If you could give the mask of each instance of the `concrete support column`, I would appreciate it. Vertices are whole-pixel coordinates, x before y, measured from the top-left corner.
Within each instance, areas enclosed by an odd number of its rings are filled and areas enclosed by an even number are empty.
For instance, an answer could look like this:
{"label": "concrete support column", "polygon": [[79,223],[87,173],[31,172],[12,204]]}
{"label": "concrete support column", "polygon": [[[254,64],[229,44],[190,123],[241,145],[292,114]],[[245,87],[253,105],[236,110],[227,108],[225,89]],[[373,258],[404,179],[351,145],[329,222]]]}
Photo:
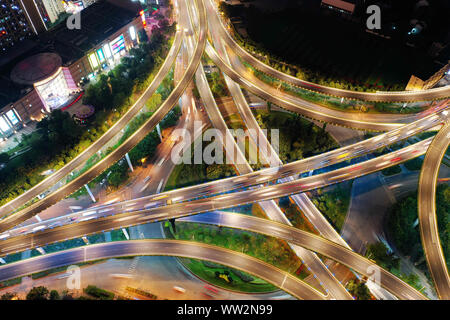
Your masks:
{"label": "concrete support column", "polygon": [[156,127],[157,129],[157,131],[161,141],[161,143],[163,139],[162,138],[161,130],[160,127],[159,122]]}
{"label": "concrete support column", "polygon": [[132,173],[134,171],[131,161],[129,157],[129,155],[130,154],[126,153],[125,157],[129,166],[129,167]]}
{"label": "concrete support column", "polygon": [[85,187],[93,202],[94,202],[95,204],[96,200],[88,185],[89,184],[85,184]]}
{"label": "concrete support column", "polygon": [[121,229],[127,240],[131,239],[130,238],[128,233],[126,229],[124,228]]}

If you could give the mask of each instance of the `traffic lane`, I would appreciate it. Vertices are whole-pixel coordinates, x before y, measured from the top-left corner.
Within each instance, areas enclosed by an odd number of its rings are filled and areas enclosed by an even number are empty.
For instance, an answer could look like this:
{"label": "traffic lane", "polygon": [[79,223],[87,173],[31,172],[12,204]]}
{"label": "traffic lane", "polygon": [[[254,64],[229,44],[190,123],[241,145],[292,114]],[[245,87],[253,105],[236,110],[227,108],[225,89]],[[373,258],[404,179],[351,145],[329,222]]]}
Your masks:
{"label": "traffic lane", "polygon": [[[206,109],[215,128],[219,129],[226,138],[225,141],[233,141],[225,146],[227,154],[238,155],[238,163],[247,164],[243,166],[235,166],[237,170],[240,174],[248,173],[253,171],[243,155],[239,151],[244,152],[244,150],[240,150],[234,140],[229,138],[230,133],[216,104],[205,77],[203,69],[199,69],[196,77],[201,96],[205,103]],[[317,277],[321,279],[320,283],[334,297],[338,299],[352,299],[351,295],[344,288],[333,276],[326,268],[324,264],[313,254],[304,249],[292,246],[292,248],[296,254],[302,261],[306,260]],[[249,129],[256,130],[264,137],[246,102],[239,87],[225,75],[227,83],[232,93],[239,110],[242,115],[243,113],[245,123]],[[274,201],[262,201],[259,204],[267,216],[272,220],[279,221],[284,223],[290,225],[289,221]],[[283,164],[272,149],[271,156],[266,158],[270,163],[274,163],[281,166]],[[258,136],[252,136],[253,147],[258,148]],[[249,120],[250,116],[254,121]],[[267,139],[265,143],[269,144]]]}
{"label": "traffic lane", "polygon": [[388,131],[397,128],[403,124],[399,123],[391,123],[373,122],[358,120],[351,117],[346,113],[339,113],[331,109],[324,109],[317,111],[317,106],[306,101],[293,101],[292,97],[271,87],[255,77],[251,77],[249,72],[240,73],[225,63],[217,54],[212,46],[208,43],[206,47],[206,51],[208,55],[221,70],[234,81],[249,91],[262,98],[283,108],[296,113],[300,113],[305,116],[317,120],[343,126],[359,129],[379,131]]}
{"label": "traffic lane", "polygon": [[[238,177],[233,177],[185,188],[179,189],[164,193],[165,195],[169,195],[177,198],[179,193],[183,193],[188,190],[193,197],[203,196],[206,194],[210,195],[215,193],[226,192],[238,187],[240,188],[249,186],[258,183],[265,183],[272,180],[288,176],[297,173],[332,165],[348,159],[356,155],[360,156],[371,150],[393,143],[408,136],[436,125],[444,121],[447,117],[447,104],[442,104],[441,108],[436,110],[437,114],[428,116],[414,123],[393,131],[355,144],[351,146],[345,147],[331,151],[327,153],[293,162],[280,167],[265,169]],[[137,201],[150,201],[158,196],[151,195],[140,199]],[[310,218],[315,218],[312,214]],[[96,208],[96,205],[91,208]]]}
{"label": "traffic lane", "polygon": [[381,277],[380,276],[381,285],[390,291],[395,293],[402,299],[425,299],[425,297],[411,287],[371,261],[348,249],[338,244],[307,232],[275,222],[268,223],[266,220],[250,216],[230,213],[226,212],[211,212],[206,214],[198,215],[180,219],[180,221],[211,224],[226,227],[236,228],[254,232],[281,239],[294,243],[296,245],[307,248],[313,251],[318,252],[328,257],[351,268],[357,272],[366,276],[371,275],[372,269],[376,268],[380,271]]}
{"label": "traffic lane", "polygon": [[[199,222],[212,224],[220,226],[236,228],[264,234],[286,240],[297,245],[322,254],[353,269],[357,272],[367,276],[372,274],[372,268],[378,268],[375,263],[360,256],[356,253],[340,245],[316,235],[282,224],[263,219],[250,216],[228,213],[219,213],[210,212],[205,218],[197,217],[190,218],[190,222]],[[78,237],[82,235],[102,231],[100,230],[117,229],[126,225],[123,222],[119,224],[115,221],[109,221],[96,221],[92,224],[81,224],[76,228],[58,228],[62,230],[55,229],[49,232],[42,232],[36,235],[34,242],[35,245],[46,242],[50,239]],[[402,299],[423,299],[424,297],[392,275],[380,267],[381,277],[381,285]],[[127,224],[132,225],[140,222],[137,216],[133,221],[128,219]],[[22,262],[32,261],[31,258]],[[6,248],[2,244],[2,250]]]}
{"label": "traffic lane", "polygon": [[[176,218],[188,215],[236,206],[288,195],[291,193],[298,193],[303,188],[308,188],[312,189],[325,181],[324,177],[331,174],[328,173],[317,176],[313,176],[301,180],[311,180],[321,176],[322,180],[311,183],[302,184],[295,181],[271,187],[267,187],[256,190],[252,190],[232,195],[224,195],[203,200],[199,200],[193,201],[187,204],[178,204],[146,210],[138,212],[132,212],[95,220],[81,222],[75,225],[69,225],[53,229],[36,232],[35,234],[25,235],[0,241],[0,246],[2,254],[6,254],[25,250],[28,247],[36,247],[66,239],[80,237],[83,235],[98,232],[102,230],[110,230],[131,225],[154,221],[165,220],[169,218]],[[373,159],[366,162],[372,164],[367,166],[372,171],[380,170],[375,164],[381,160]],[[422,146],[423,150],[412,155],[417,156],[425,152],[427,145],[427,141],[417,144]],[[356,171],[352,171],[354,175],[359,175],[371,173],[366,170],[362,170],[362,166],[358,164],[358,170],[363,171],[356,174]],[[418,145],[413,145],[404,149],[413,149],[417,151]],[[389,166],[396,164],[388,161]],[[407,161],[409,157],[405,157],[402,161]],[[277,192],[270,191],[268,196],[268,188]],[[383,162],[385,157],[380,157]],[[344,179],[341,174],[340,179]],[[141,215],[147,213],[144,217]]]}
{"label": "traffic lane", "polygon": [[[369,174],[414,158],[424,154],[432,138],[420,142],[398,150],[390,154],[382,156],[360,163],[332,171],[279,184],[255,189],[255,187],[240,192],[228,193],[207,198],[202,198],[185,202],[169,204],[165,203],[168,199],[167,195],[160,194],[155,202],[147,202],[143,207],[137,202],[126,201],[128,202],[116,204],[120,211],[117,212],[127,212],[130,216],[137,213],[143,213],[148,215],[141,219],[160,219],[164,220],[170,213],[170,217],[179,217],[186,215],[227,208],[255,202],[263,201],[305,192]],[[189,199],[189,192],[190,188],[185,188],[177,200],[182,199]],[[3,243],[16,237],[12,237],[7,233],[2,234]],[[116,212],[112,211],[107,213],[109,215]],[[28,235],[24,233],[21,237]],[[82,221],[78,220],[82,225]]]}
{"label": "traffic lane", "polygon": [[[248,129],[253,129],[248,132],[256,145],[257,144],[260,149],[266,152],[261,152],[266,161],[272,166],[281,166],[283,164],[267,139],[266,135],[264,135],[251,110],[244,96],[240,87],[226,75],[224,73],[225,80],[239,113]],[[213,40],[216,48],[221,57],[228,63],[230,63],[228,56],[222,42],[215,36],[216,34],[213,29],[210,28],[211,32],[213,35]],[[269,152],[269,154],[265,155]]]}
{"label": "traffic lane", "polygon": [[[277,228],[277,233],[271,233],[273,226],[261,228],[261,224],[265,224],[266,220],[258,221],[258,229],[252,223],[248,223],[238,215],[236,215],[218,212],[210,212],[208,213],[182,218],[177,221],[199,223],[236,228],[241,228],[244,230],[250,230],[254,232],[262,233],[261,230],[265,230],[264,234],[269,236],[278,237],[288,241],[290,237],[290,233],[282,229]],[[301,259],[304,264],[310,269],[311,274],[314,274],[319,283],[325,290],[331,296],[339,300],[347,300],[352,298],[345,289],[345,293],[343,293],[341,287],[343,288],[342,284],[334,278],[331,272],[314,252],[309,251],[298,245],[291,242],[288,242],[291,247]],[[286,224],[284,222],[279,223]]]}
{"label": "traffic lane", "polygon": [[441,299],[450,300],[450,278],[448,272],[445,258],[440,241],[436,212],[436,190],[439,171],[442,160],[450,144],[450,122],[447,123],[434,138],[426,154],[420,175],[419,183],[418,198],[419,223],[422,243],[429,268],[438,294]]}
{"label": "traffic lane", "polygon": [[419,114],[408,115],[386,114],[356,113],[336,110],[322,106],[300,98],[284,91],[280,91],[279,89],[272,86],[261,80],[242,64],[238,57],[229,50],[229,52],[232,58],[230,66],[239,74],[244,78],[252,82],[260,88],[269,92],[273,95],[278,95],[291,103],[301,107],[304,106],[322,113],[342,119],[351,120],[360,120],[366,122],[381,123],[385,123],[389,124],[394,123],[398,123],[403,124],[411,122],[421,117],[422,116]]}
{"label": "traffic lane", "polygon": [[295,113],[300,113],[305,116],[313,119],[325,122],[359,129],[381,131],[388,131],[397,128],[403,124],[397,123],[381,123],[365,121],[353,119],[345,114],[338,114],[330,109],[318,111],[316,111],[317,107],[306,101],[299,101],[293,102],[291,97],[275,89],[255,78],[250,78],[249,73],[242,74],[226,64],[223,60],[218,57],[211,45],[207,45],[206,50],[208,55],[221,70],[233,80],[249,91],[262,98],[268,101]]}
{"label": "traffic lane", "polygon": [[299,279],[271,265],[247,255],[219,247],[186,241],[166,240],[151,240],[134,240],[92,245],[37,257],[0,267],[0,278],[22,276],[60,266],[69,265],[88,261],[125,256],[153,255],[160,256],[176,256],[210,261],[232,267],[252,274],[267,281],[299,299],[314,300],[322,300],[326,297]]}

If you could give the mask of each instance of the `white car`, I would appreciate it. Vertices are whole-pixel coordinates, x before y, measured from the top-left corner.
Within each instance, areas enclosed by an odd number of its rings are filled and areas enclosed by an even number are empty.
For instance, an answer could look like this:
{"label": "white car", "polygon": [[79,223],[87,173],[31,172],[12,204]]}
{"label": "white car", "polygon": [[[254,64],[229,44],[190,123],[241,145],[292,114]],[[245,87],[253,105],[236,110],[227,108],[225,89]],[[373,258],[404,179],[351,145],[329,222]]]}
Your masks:
{"label": "white car", "polygon": [[187,291],[183,288],[178,286],[174,286],[173,289],[178,292],[180,293],[184,293]]}

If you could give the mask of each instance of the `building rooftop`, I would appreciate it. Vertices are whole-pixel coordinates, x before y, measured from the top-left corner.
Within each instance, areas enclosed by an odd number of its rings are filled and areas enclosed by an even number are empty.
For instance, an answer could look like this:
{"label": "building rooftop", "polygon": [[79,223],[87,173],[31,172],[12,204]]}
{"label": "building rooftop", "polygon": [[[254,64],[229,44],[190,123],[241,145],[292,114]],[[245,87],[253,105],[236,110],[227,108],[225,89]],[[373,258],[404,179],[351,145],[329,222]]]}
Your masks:
{"label": "building rooftop", "polygon": [[16,83],[21,84],[30,85],[48,78],[54,74],[61,67],[62,63],[62,59],[58,54],[52,53],[39,53],[41,54],[34,55],[27,58],[15,66],[11,73],[11,80]]}
{"label": "building rooftop", "polygon": [[328,5],[334,6],[334,7],[338,8],[351,12],[353,12],[355,8],[355,5],[354,0],[344,0],[346,1],[340,0],[322,0],[322,3]]}

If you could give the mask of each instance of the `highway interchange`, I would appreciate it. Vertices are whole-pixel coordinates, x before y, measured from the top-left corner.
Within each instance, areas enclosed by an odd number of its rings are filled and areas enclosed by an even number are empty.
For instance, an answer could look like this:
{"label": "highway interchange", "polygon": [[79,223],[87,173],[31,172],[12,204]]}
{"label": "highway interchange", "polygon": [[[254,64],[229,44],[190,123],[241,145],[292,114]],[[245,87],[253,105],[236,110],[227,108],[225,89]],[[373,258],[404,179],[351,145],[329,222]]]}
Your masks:
{"label": "highway interchange", "polygon": [[[210,220],[197,216],[199,222],[239,228],[278,237],[291,243],[294,250],[321,278],[328,294],[324,296],[303,282],[291,276],[280,278],[283,272],[271,266],[273,273],[261,274],[261,261],[242,255],[247,264],[232,264],[231,254],[222,256],[220,261],[214,259],[224,249],[193,243],[173,244],[168,240],[157,241],[145,250],[138,244],[117,243],[100,245],[95,249],[91,259],[113,256],[141,254],[158,255],[166,248],[165,255],[184,256],[181,252],[189,246],[197,258],[219,262],[254,274],[276,285],[287,292],[301,299],[350,298],[343,287],[321,263],[320,259],[303,248],[322,254],[364,275],[374,263],[353,252],[303,193],[315,189],[381,170],[427,153],[419,187],[423,207],[419,212],[422,240],[426,254],[440,298],[449,299],[449,279],[442,251],[436,252],[440,247],[436,224],[427,227],[427,221],[433,222],[437,169],[448,145],[448,123],[441,131],[430,146],[431,138],[388,154],[331,171],[302,178],[297,174],[325,167],[367,154],[383,146],[395,143],[427,130],[440,128],[448,119],[448,100],[438,102],[425,112],[411,117],[368,117],[363,120],[353,114],[326,109],[276,90],[254,77],[240,65],[238,57],[277,78],[311,90],[311,84],[296,80],[266,66],[238,47],[223,27],[211,0],[197,0],[191,5],[187,2],[179,3],[179,26],[173,45],[166,60],[154,80],[145,93],[122,119],[102,137],[104,143],[113,137],[136,114],[158,86],[170,68],[184,41],[190,60],[182,77],[169,97],[144,125],[114,151],[80,176],[43,199],[0,221],[0,256],[84,235],[128,226],[209,212]],[[370,139],[316,156],[283,165],[279,159],[269,159],[274,167],[253,172],[236,144],[223,146],[227,154],[234,154],[245,159],[234,166],[239,176],[126,201],[93,207],[76,213],[24,227],[13,228],[79,189],[121,158],[155,127],[179,100],[195,74],[198,88],[212,125],[228,135],[229,131],[209,88],[200,60],[204,50],[225,75],[228,87],[247,127],[260,130],[238,85],[251,92],[286,109],[320,121],[366,130],[389,131]],[[20,207],[67,175],[101,148],[101,144],[93,144],[88,150],[34,188],[0,209],[0,215],[11,214],[11,208]],[[316,91],[347,98],[356,98],[371,101],[404,101],[448,97],[448,88],[417,93],[379,93],[363,94],[322,87]],[[323,237],[293,228],[272,199],[291,196],[302,211],[308,211],[307,207],[312,206],[307,216]],[[65,251],[6,265],[0,267],[0,279],[8,279],[15,272],[22,275],[19,270],[37,270],[44,265],[53,267]],[[400,299],[426,299],[419,292],[388,272],[382,269],[381,286]],[[216,210],[234,207],[248,203],[258,203],[275,222],[242,215],[216,214]],[[72,249],[68,259],[79,261],[81,249]],[[207,40],[208,24],[215,48]],[[253,137],[255,148],[261,147]],[[423,172],[434,169],[433,174]],[[172,200],[173,204],[167,204],[167,200]]]}

